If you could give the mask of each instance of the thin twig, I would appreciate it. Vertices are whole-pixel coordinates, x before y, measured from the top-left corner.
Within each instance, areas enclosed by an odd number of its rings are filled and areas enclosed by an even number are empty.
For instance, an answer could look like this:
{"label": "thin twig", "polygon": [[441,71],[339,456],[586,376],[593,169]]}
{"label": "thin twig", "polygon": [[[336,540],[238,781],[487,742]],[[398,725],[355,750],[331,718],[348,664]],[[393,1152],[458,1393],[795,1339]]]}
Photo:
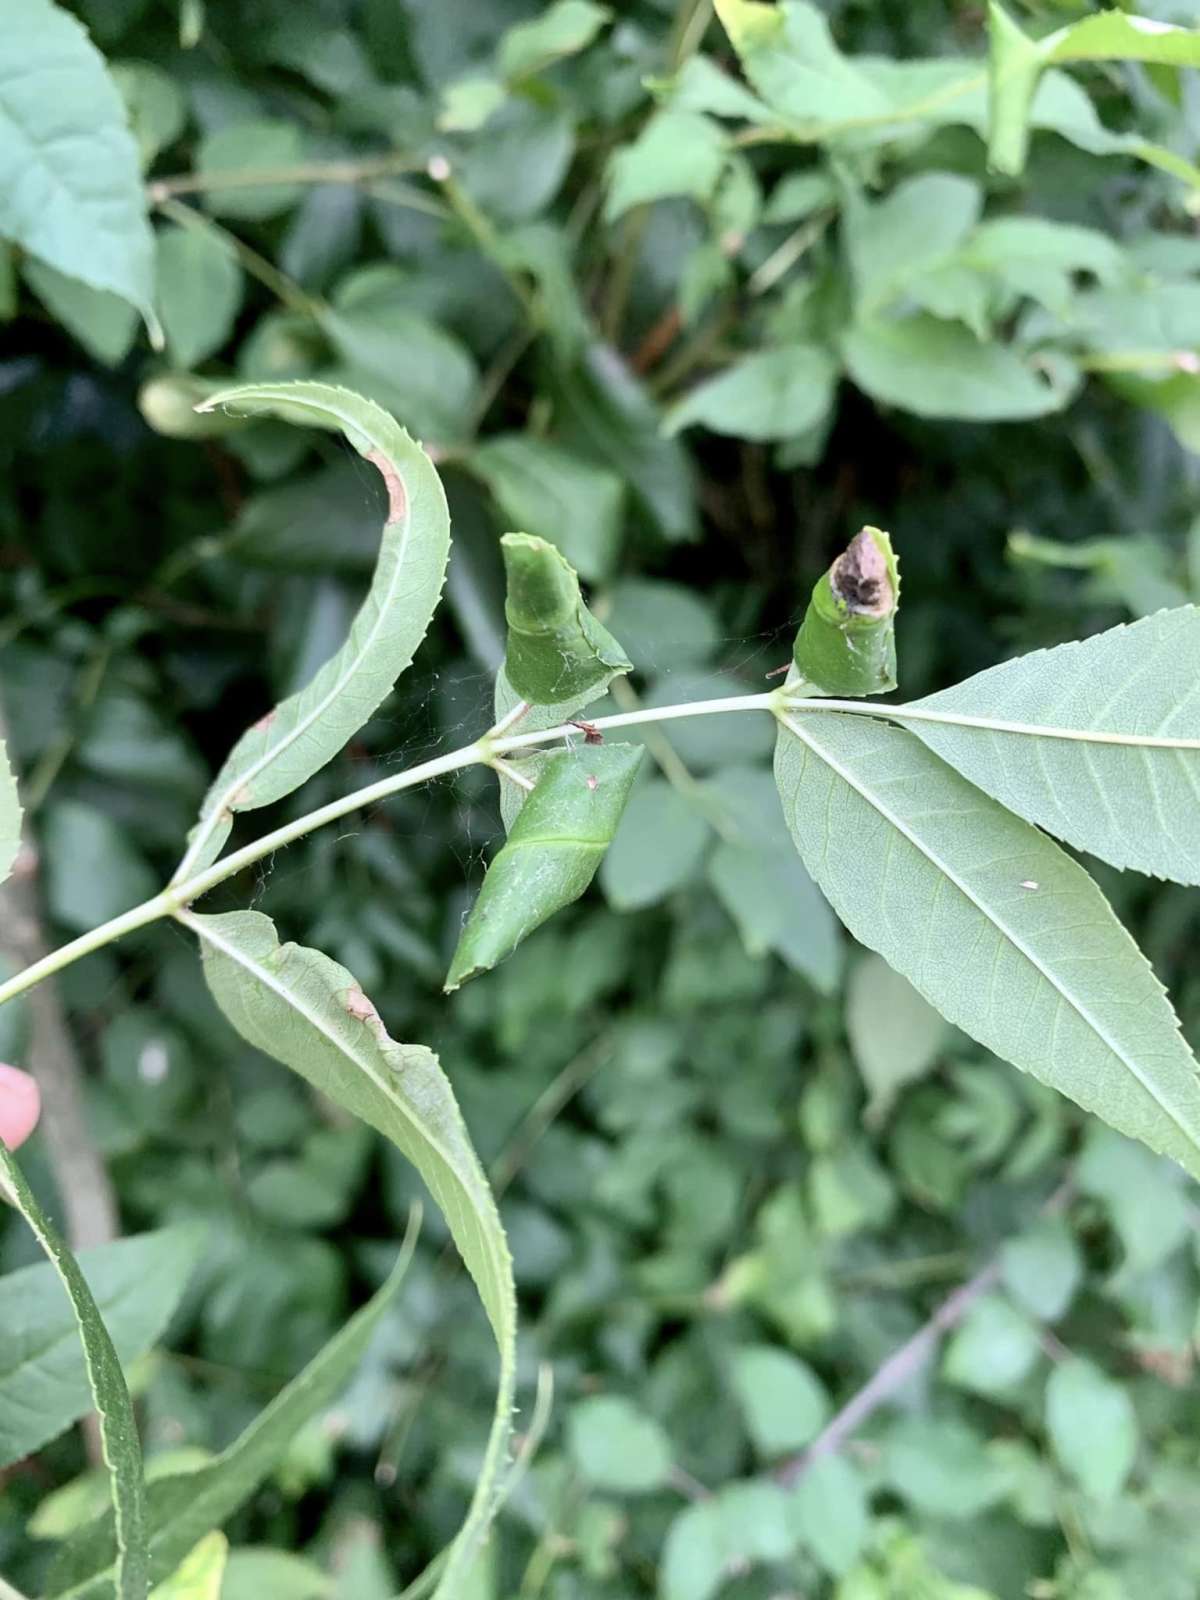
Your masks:
{"label": "thin twig", "polygon": [[338,183],[353,184],[422,170],[422,164],[405,155],[391,153],[384,156],[351,160],[300,163],[267,168],[248,168],[184,173],[153,180],[147,186],[147,198],[150,204],[157,205],[178,195],[277,185]]}
{"label": "thin twig", "polygon": [[[1002,1271],[1002,1257],[999,1251],[982,1269],[952,1292],[936,1309],[927,1322],[888,1358],[838,1412],[811,1445],[776,1468],[774,1477],[787,1488],[795,1485],[818,1460],[837,1453],[865,1422],[915,1376],[936,1351],[943,1335],[957,1326],[974,1304],[998,1284]],[[1061,1213],[1074,1193],[1070,1180],[1062,1184],[1043,1205],[1040,1215],[1045,1216]]]}

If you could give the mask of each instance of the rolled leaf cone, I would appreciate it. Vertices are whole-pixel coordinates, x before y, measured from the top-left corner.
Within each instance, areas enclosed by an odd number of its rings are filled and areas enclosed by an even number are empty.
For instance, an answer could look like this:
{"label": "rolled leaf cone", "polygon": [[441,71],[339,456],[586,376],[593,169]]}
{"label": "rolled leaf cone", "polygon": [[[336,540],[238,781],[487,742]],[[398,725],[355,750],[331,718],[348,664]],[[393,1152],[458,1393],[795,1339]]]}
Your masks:
{"label": "rolled leaf cone", "polygon": [[619,644],[589,611],[582,597],[577,574],[551,543],[523,533],[508,533],[500,540],[508,580],[505,609],[508,632],[505,672],[516,693],[534,705],[554,705],[589,693],[598,698],[615,675],[630,672],[632,665]]}
{"label": "rolled leaf cone", "polygon": [[817,694],[857,697],[886,692],[897,687],[894,624],[899,598],[899,576],[896,558],[887,532],[869,526],[862,529],[815,586],[803,624],[796,637],[793,656],[805,688]]}
{"label": "rolled leaf cone", "polygon": [[492,861],[461,936],[444,986],[447,993],[509,956],[527,935],[586,891],[615,834],[645,750],[641,745],[617,743],[557,751],[546,756],[536,783],[512,825],[508,840]]}

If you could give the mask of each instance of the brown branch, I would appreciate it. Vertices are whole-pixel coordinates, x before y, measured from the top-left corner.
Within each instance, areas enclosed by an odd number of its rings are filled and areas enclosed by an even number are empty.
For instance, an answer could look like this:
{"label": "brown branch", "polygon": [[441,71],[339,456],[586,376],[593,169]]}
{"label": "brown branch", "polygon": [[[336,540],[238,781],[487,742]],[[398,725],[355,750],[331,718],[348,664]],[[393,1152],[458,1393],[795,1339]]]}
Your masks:
{"label": "brown branch", "polygon": [[[975,1303],[998,1284],[1003,1269],[999,1251],[982,1269],[952,1292],[936,1309],[927,1322],[888,1358],[837,1413],[809,1447],[781,1464],[773,1475],[785,1488],[795,1486],[818,1460],[837,1453],[862,1425],[918,1373],[935,1352],[943,1335],[956,1327]],[[1044,1204],[1040,1214],[1045,1217],[1062,1211],[1070,1201],[1074,1189],[1069,1181],[1061,1185]]]}
{"label": "brown branch", "polygon": [[[43,1104],[42,1126],[70,1246],[76,1250],[111,1241],[119,1235],[117,1206],[110,1179],[90,1135],[85,1112],[82,1067],[52,978],[31,989],[27,999],[32,1024],[29,1058],[24,1064],[38,1082]],[[47,954],[37,884],[38,853],[27,826],[13,873],[0,888],[0,953],[20,970]],[[0,744],[7,738],[4,716],[0,707]]]}

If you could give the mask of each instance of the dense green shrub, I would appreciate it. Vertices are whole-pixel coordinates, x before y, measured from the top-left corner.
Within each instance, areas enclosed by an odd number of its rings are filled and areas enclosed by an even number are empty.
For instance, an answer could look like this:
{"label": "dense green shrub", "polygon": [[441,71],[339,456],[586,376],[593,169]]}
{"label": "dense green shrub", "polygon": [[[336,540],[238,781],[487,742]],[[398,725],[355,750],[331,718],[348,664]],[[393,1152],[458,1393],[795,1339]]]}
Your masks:
{"label": "dense green shrub", "polygon": [[[1056,702],[1103,730],[1108,685],[1195,749],[1196,422],[1200,369],[1195,82],[1200,39],[1169,0],[1136,17],[1047,4],[1016,16],[949,5],[719,3],[331,0],[309,6],[84,0],[74,8],[104,56],[52,0],[20,0],[1,48],[0,211],[5,306],[0,686],[48,943],[72,938],[156,893],[198,812],[209,819],[178,882],[205,870],[234,810],[271,802],[263,827],[237,819],[236,846],[373,784],[395,797],[248,865],[190,924],[273,963],[270,924],[340,964],[288,946],[299,980],[344,999],[343,1019],[436,1047],[502,1206],[521,1303],[519,1450],[496,1537],[453,1595],[596,1600],[834,1594],[839,1599],[1192,1596],[1198,1584],[1194,1204],[1184,1175],[946,1024],[900,975],[843,936],[779,822],[767,715],[656,723],[595,892],[447,1000],[439,991],[482,874],[521,795],[475,765],[409,793],[401,771],[481,735],[506,647],[503,549],[510,561],[508,673],[537,701],[548,588],[519,571],[555,545],[586,581],[592,612],[555,576],[553,647],[577,662],[576,718],[629,656],[593,717],[770,690],[819,575],[863,523],[889,527],[903,562],[899,671],[909,701],[1031,650],[1170,608],[1175,616],[1007,671],[980,700],[928,704],[1036,724]],[[82,1257],[137,1401],[159,1577],[197,1546],[172,1594],[392,1596],[449,1546],[479,1479],[496,1352],[436,1209],[391,1273],[421,1185],[395,1149],[280,1069],[227,1026],[177,924],[150,920],[53,978],[127,1238]],[[902,736],[936,774],[950,768],[1078,850],[1166,984],[1192,1043],[1200,1025],[1193,891],[1111,868],[1197,881],[1193,755],[1167,780],[1146,751],[1038,750],[1027,769],[956,723],[923,722]],[[364,410],[336,436],[295,426],[293,381],[357,390],[422,440],[448,491],[454,538],[444,602],[415,670],[384,700],[429,621],[401,640],[330,747],[255,795],[235,763],[204,797],[241,730],[308,683],[341,646],[398,501],[362,456]],[[90,1404],[68,1304],[17,1224],[4,1230],[0,1374],[0,1568],[21,1593],[106,1594],[105,1478],[68,1427]],[[1191,1067],[1148,972],[1119,1056],[1191,1097]],[[932,993],[895,907],[849,910],[824,853],[804,860],[856,932]],[[1087,1060],[1072,1094],[1187,1161],[1187,1104],[1166,1134]],[[50,1110],[27,1161],[32,1207],[58,1213],[79,1169]],[[43,1067],[46,1021],[23,995],[0,1010],[0,1057]],[[217,949],[208,977],[238,1030],[291,1062],[278,1015],[247,1020]],[[29,857],[0,910],[4,960],[28,961]],[[194,407],[235,384],[270,393],[266,415]],[[144,1593],[130,1467],[122,1594]],[[943,1010],[1022,1066],[1021,1050],[938,992]],[[474,922],[453,979],[494,964]],[[467,1249],[495,1328],[505,1293]],[[431,613],[442,578],[433,557],[410,600]],[[436,481],[410,444],[402,497]],[[278,1437],[251,1422],[281,1386]],[[829,807],[847,882],[849,812]],[[105,1409],[119,1432],[122,1382],[113,1364]],[[1052,1034],[1044,1077],[1067,1078]]]}

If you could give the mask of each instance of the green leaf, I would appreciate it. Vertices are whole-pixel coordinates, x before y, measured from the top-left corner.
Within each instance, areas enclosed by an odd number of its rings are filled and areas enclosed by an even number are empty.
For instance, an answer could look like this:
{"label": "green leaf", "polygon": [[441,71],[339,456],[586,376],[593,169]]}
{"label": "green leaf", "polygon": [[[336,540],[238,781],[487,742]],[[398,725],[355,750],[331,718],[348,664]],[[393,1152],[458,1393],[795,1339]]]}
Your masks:
{"label": "green leaf", "polygon": [[460,340],[412,308],[407,294],[389,270],[365,270],[340,288],[333,307],[320,314],[320,325],[341,361],[336,378],[348,388],[363,392],[420,438],[435,440],[442,445],[466,438],[480,380],[474,358]]}
{"label": "green leaf", "polygon": [[501,40],[497,54],[497,65],[505,79],[514,80],[541,72],[558,60],[577,54],[592,43],[611,16],[609,8],[589,0],[554,0],[537,18],[508,29]]}
{"label": "green leaf", "polygon": [[[396,1295],[416,1243],[413,1227],[396,1267],[381,1288],[227,1448],[199,1468],[154,1479],[147,1490],[151,1577],[160,1579],[170,1575],[204,1536],[227,1521],[254,1492],[285,1453],[292,1439],[331,1404],[351,1376]],[[112,1518],[87,1525],[61,1552],[51,1572],[48,1595],[71,1600],[111,1600],[114,1556]]]}
{"label": "green leaf", "polygon": [[137,1423],[119,1358],[78,1262],[43,1213],[16,1162],[0,1140],[0,1191],[10,1198],[32,1230],[68,1296],[82,1346],[88,1383],[99,1422],[101,1442],[112,1495],[116,1551],[106,1593],[118,1600],[145,1600],[149,1581],[146,1518],[146,1493]]}
{"label": "green leaf", "polygon": [[0,113],[0,231],[44,263],[98,291],[108,291],[132,305],[152,324],[153,249],[136,145],[128,129],[124,105],[100,55],[77,20],[50,0],[24,0],[6,13],[6,70],[4,100]]}
{"label": "green leaf", "polygon": [[628,483],[632,502],[656,535],[670,542],[690,541],[699,536],[694,474],[689,456],[678,440],[665,438],[660,431],[661,414],[645,389],[610,348],[592,344],[576,366],[548,374],[549,389],[563,422],[563,440],[610,468]]}
{"label": "green leaf", "polygon": [[509,533],[500,539],[507,579],[505,615],[508,628],[505,673],[511,687],[532,705],[558,705],[582,696],[598,697],[615,677],[631,671],[632,665],[613,636],[596,620],[582,598],[577,574],[552,543],[523,533]]}
{"label": "green leaf", "polygon": [[149,168],[157,154],[173,142],[183,130],[187,119],[187,104],[181,89],[168,73],[146,61],[110,61],[111,77],[124,103],[130,128],[137,143],[143,169]]}
{"label": "green leaf", "polygon": [[955,173],[927,172],[899,183],[886,197],[872,205],[852,190],[843,211],[843,234],[854,280],[857,316],[866,321],[957,250],[978,220],[982,205],[981,186]]}
{"label": "green leaf", "polygon": [[[0,1278],[0,1468],[35,1452],[91,1410],[91,1391],[72,1307],[63,1296],[57,1268],[44,1264],[24,1268]],[[196,1264],[204,1236],[193,1227],[179,1226],[103,1245],[80,1253],[78,1264],[106,1326],[118,1360],[125,1367],[149,1350],[168,1322]]]}
{"label": "green leaf", "polygon": [[793,1492],[792,1501],[793,1521],[803,1541],[811,1550],[822,1567],[834,1577],[842,1577],[859,1558],[867,1539],[870,1520],[868,1498],[859,1473],[842,1455],[827,1454],[810,1463]]}
{"label": "green leaf", "polygon": [[[1056,1322],[1068,1309],[1084,1276],[1084,1266],[1079,1249],[1067,1224],[1060,1217],[1044,1217],[1026,1232],[1006,1242],[1000,1253],[1004,1288],[1032,1315],[1045,1322]],[[1140,1155],[1146,1154],[1135,1146],[1126,1146]]]}
{"label": "green leaf", "polygon": [[779,733],[775,768],[786,819],[804,862],[854,936],[880,953],[949,1019],[980,1042],[1114,1126],[1200,1173],[1200,1078],[1161,985],[1090,877],[1050,840],[971,785],[910,735],[862,716],[813,712],[788,716]]}
{"label": "green leaf", "polygon": [[611,223],[635,206],[666,198],[685,196],[703,203],[712,197],[723,169],[727,151],[727,137],[720,125],[700,113],[668,110],[657,112],[634,141],[618,149],[609,166],[605,218]]}
{"label": "green leaf", "polygon": [[488,485],[510,527],[518,527],[556,546],[575,569],[590,582],[602,581],[612,575],[620,548],[626,486],[616,474],[546,440],[524,434],[494,435],[472,452],[466,464]]}
{"label": "green leaf", "polygon": [[469,1513],[441,1577],[437,1594],[452,1595],[491,1519],[510,1429],[515,1355],[515,1301],[509,1253],[491,1192],[473,1149],[449,1083],[431,1050],[395,1042],[350,973],[322,953],[293,944],[280,945],[271,919],[249,911],[185,919],[202,942],[206,978],[216,1000],[237,1031],[253,1045],[296,1071],[317,1089],[391,1140],[419,1172],[444,1216],[488,1316],[499,1354],[500,1372],[495,1419]]}
{"label": "green leaf", "polygon": [[324,766],[382,703],[423,639],[439,600],[449,553],[449,514],[439,477],[425,453],[385,412],[361,397],[321,383],[262,384],[221,391],[206,402],[206,409],[225,408],[239,415],[276,416],[286,421],[342,432],[356,451],[379,468],[388,491],[389,510],[372,586],[352,625],[348,640],[304,688],[278,705],[238,740],[208,793],[176,878],[184,877],[214,860],[230,831],[233,813],[270,804],[291,792]]}
{"label": "green leaf", "polygon": [[870,1094],[865,1114],[873,1121],[885,1120],[901,1088],[926,1076],[936,1063],[950,1033],[942,1016],[903,977],[878,956],[868,955],[853,967],[846,992],[846,1026],[855,1062]]}
{"label": "green leaf", "polygon": [[242,1547],[230,1551],[220,1600],[315,1600],[327,1600],[333,1589],[333,1581],[310,1560],[274,1548]]}
{"label": "green leaf", "polygon": [[860,696],[886,692],[896,687],[895,619],[901,591],[898,564],[888,533],[870,526],[862,528],[814,587],[806,613],[793,645],[794,664],[807,690],[818,694]]}
{"label": "green leaf", "polygon": [[22,276],[44,305],[96,361],[110,367],[117,366],[130,351],[137,335],[138,313],[126,300],[111,292],[94,289],[77,277],[66,275],[31,256],[22,264]]}
{"label": "green leaf", "polygon": [[672,1462],[670,1441],[657,1423],[624,1397],[601,1395],[574,1404],[567,1417],[567,1449],[577,1467],[593,1486],[603,1491],[633,1494],[649,1493],[665,1485]]}
{"label": "green leaf", "polygon": [[823,124],[882,116],[891,110],[887,97],[855,63],[842,56],[833,42],[825,16],[806,0],[788,0],[778,7],[755,0],[718,0],[717,10],[751,85],[792,132],[810,135]]}
{"label": "green leaf", "polygon": [[509,837],[491,863],[458,944],[445,984],[447,993],[506,958],[534,929],[586,891],[613,837],[644,753],[643,746],[624,744],[606,744],[552,752],[542,762],[536,783],[510,828]]}
{"label": "green leaf", "polygon": [[658,902],[693,879],[713,835],[702,810],[664,779],[650,778],[634,790],[600,870],[600,882],[608,902],[619,910],[635,910]]}
{"label": "green leaf", "polygon": [[1043,377],[1023,355],[999,343],[981,343],[967,328],[922,313],[893,321],[875,320],[851,325],[842,336],[841,348],[848,372],[856,384],[874,399],[924,417],[984,421],[1015,420],[1043,415],[1063,409],[1077,388],[1077,378],[1066,365]]}
{"label": "green leaf", "polygon": [[235,256],[222,238],[207,230],[171,226],[157,235],[156,298],[171,363],[185,370],[193,368],[226,343],[242,301],[242,272]]}
{"label": "green leaf", "polygon": [[1132,1469],[1138,1448],[1138,1425],[1133,1406],[1125,1387],[1109,1378],[1090,1361],[1075,1358],[1064,1361],[1052,1370],[1046,1389],[1046,1424],[1057,1459],[1083,1489],[1097,1501],[1108,1504],[1120,1493]]}
{"label": "green leaf", "polygon": [[769,1459],[801,1448],[812,1441],[829,1415],[829,1406],[825,1391],[810,1367],[791,1353],[772,1345],[743,1346],[734,1352],[731,1375],[733,1389],[742,1410],[750,1437],[759,1453]]}
{"label": "green leaf", "polygon": [[883,1477],[902,1498],[932,1518],[971,1519],[1003,1497],[1006,1485],[998,1464],[989,1456],[979,1435],[965,1424],[952,1418],[942,1419],[913,1415],[894,1425],[887,1438],[882,1459]]}
{"label": "green leaf", "polygon": [[990,117],[989,158],[995,169],[1008,174],[1021,173],[1027,155],[1029,112],[1042,72],[1049,66],[1070,62],[1110,60],[1137,61],[1174,66],[1200,66],[1200,30],[1179,27],[1157,20],[1115,11],[1096,13],[1035,41],[1026,35],[995,0],[990,1]]}
{"label": "green leaf", "polygon": [[1025,1315],[1001,1295],[988,1295],[975,1302],[950,1340],[943,1363],[943,1375],[950,1382],[962,1388],[988,1396],[1003,1396],[1029,1375],[1039,1358],[1041,1346],[1038,1331]]}
{"label": "green leaf", "polygon": [[1115,865],[1190,884],[1200,883],[1200,607],[1182,606],[1083,640],[1021,656],[913,703],[909,730],[974,784],[1041,829]]}
{"label": "green leaf", "polygon": [[664,421],[664,430],[669,436],[700,422],[716,433],[759,441],[789,438],[816,426],[827,415],[833,402],[837,373],[836,363],[825,351],[805,343],[774,348],[743,357],[723,372],[698,386],[672,407]]}
{"label": "green leaf", "polygon": [[185,1558],[174,1574],[154,1589],[149,1600],[221,1600],[228,1555],[228,1542],[223,1534],[215,1531],[200,1541]]}
{"label": "green leaf", "polygon": [[10,874],[21,844],[22,812],[16,782],[9,763],[5,744],[0,740],[0,883],[4,882]]}
{"label": "green leaf", "polygon": [[[303,154],[298,124],[288,121],[266,119],[232,123],[207,134],[201,141],[196,154],[197,171],[204,177],[214,181],[203,193],[204,206],[213,213],[242,220],[256,221],[268,219],[296,204],[303,191],[296,183],[270,181],[277,169],[291,167],[299,162]],[[257,181],[261,173],[267,181]]]}

